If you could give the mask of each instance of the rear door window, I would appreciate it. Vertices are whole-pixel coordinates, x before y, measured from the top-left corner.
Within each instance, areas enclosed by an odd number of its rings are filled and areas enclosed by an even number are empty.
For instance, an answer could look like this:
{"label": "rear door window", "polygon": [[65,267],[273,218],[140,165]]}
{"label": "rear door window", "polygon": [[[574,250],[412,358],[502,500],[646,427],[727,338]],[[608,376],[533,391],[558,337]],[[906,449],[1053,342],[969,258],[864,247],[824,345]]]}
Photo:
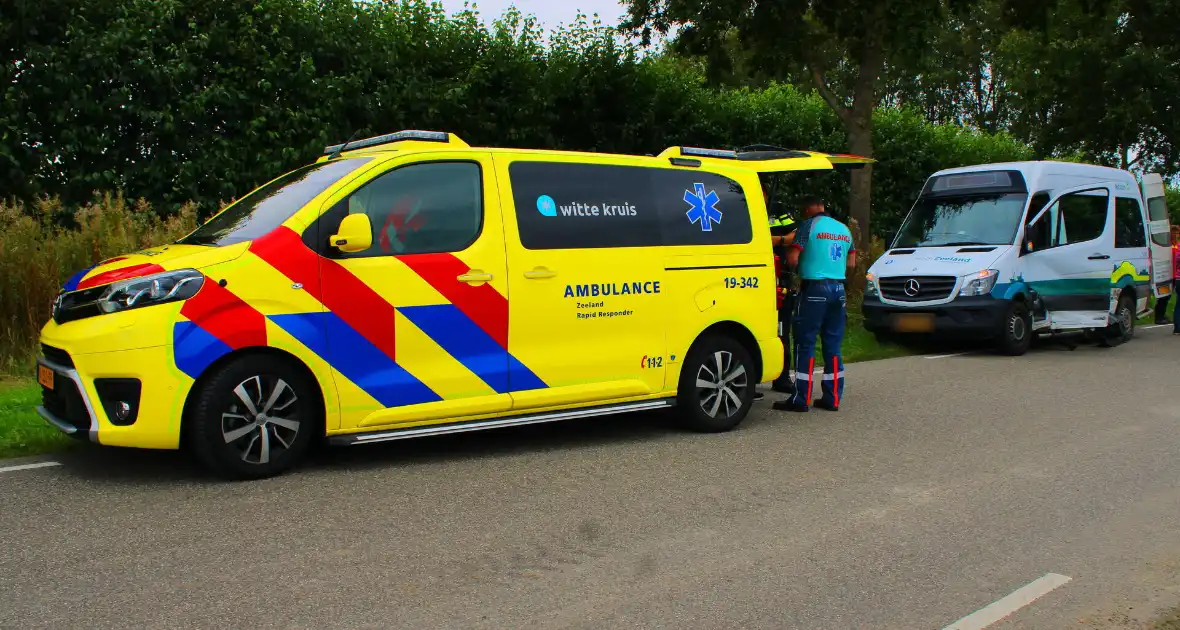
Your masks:
{"label": "rear door window", "polygon": [[[1170,220],[1165,198],[1161,197],[1155,197],[1147,200],[1149,215],[1151,221],[1166,221]],[[1171,245],[1169,232],[1165,231],[1152,235],[1152,242],[1159,246],[1168,247]]]}

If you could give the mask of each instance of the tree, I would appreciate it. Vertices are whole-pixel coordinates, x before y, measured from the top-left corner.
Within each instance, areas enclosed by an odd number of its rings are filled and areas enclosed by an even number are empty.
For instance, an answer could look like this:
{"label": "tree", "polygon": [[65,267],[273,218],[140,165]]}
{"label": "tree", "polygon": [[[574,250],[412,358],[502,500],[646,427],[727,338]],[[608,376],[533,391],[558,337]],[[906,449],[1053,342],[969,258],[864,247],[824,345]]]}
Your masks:
{"label": "tree", "polygon": [[[868,157],[873,156],[873,113],[879,101],[883,74],[888,66],[905,67],[913,60],[924,57],[926,36],[946,20],[950,9],[974,4],[968,0],[844,0],[836,3],[817,0],[780,0],[773,2],[750,0],[626,0],[629,14],[622,27],[649,45],[655,33],[666,35],[680,26],[678,38],[683,49],[705,55],[712,67],[733,65],[733,55],[725,55],[726,44],[738,43],[745,59],[771,79],[784,80],[805,76],[839,118],[844,130],[849,152]],[[850,215],[858,225],[858,247],[867,251],[870,229],[872,166],[853,172],[850,195]],[[724,75],[714,70],[710,76]]]}
{"label": "tree", "polygon": [[1180,88],[1180,41],[1175,36],[1175,22],[1180,19],[1180,4],[1170,0],[1057,0],[1035,4],[1009,0],[1005,15],[1012,28],[1003,41],[996,60],[1007,79],[1016,113],[1011,131],[1032,144],[1045,157],[1077,152],[1085,159],[1123,168],[1158,170],[1170,175],[1180,171],[1180,128],[1174,96]]}

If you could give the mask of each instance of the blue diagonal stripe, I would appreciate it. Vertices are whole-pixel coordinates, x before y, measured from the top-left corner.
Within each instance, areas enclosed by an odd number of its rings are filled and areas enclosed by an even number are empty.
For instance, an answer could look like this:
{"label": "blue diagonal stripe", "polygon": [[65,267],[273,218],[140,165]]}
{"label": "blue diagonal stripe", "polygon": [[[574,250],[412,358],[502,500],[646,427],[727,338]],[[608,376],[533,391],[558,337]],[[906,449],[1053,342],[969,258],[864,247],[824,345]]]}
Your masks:
{"label": "blue diagonal stripe", "polygon": [[334,313],[323,312],[270,316],[270,319],[328,363],[341,374],[387,408],[441,401],[441,397],[366,339]]}
{"label": "blue diagonal stripe", "polygon": [[498,393],[504,393],[547,388],[546,384],[522,363],[513,357],[477,324],[453,304],[444,304],[398,308],[399,313],[407,318],[444,350]]}

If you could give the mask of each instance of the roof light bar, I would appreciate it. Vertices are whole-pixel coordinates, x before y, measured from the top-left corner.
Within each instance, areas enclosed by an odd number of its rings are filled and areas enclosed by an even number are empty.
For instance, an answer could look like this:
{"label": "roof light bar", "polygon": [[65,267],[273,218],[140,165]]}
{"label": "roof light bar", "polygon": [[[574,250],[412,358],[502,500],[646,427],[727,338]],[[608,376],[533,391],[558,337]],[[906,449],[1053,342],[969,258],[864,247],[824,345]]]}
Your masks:
{"label": "roof light bar", "polygon": [[352,150],[403,141],[411,140],[448,143],[451,137],[447,132],[412,130],[406,130],[325,147],[324,154],[329,155],[347,150]]}
{"label": "roof light bar", "polygon": [[736,151],[731,150],[713,149],[690,147],[681,147],[680,152],[682,156],[688,156],[709,157],[729,159],[736,159],[738,155]]}

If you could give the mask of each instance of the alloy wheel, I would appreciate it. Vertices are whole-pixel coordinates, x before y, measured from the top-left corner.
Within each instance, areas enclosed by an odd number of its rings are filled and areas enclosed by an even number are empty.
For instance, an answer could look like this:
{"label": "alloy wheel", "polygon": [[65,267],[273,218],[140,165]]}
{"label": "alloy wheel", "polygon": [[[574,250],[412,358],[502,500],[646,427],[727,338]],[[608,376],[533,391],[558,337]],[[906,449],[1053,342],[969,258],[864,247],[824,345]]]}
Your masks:
{"label": "alloy wheel", "polygon": [[749,384],[746,368],[740,361],[736,361],[732,353],[723,350],[714,352],[710,360],[704,361],[698,370],[696,385],[698,392],[701,409],[711,418],[730,418],[741,410],[743,403],[743,396]]}
{"label": "alloy wheel", "polygon": [[221,430],[224,441],[248,464],[261,465],[267,464],[293,446],[300,429],[298,397],[287,381],[277,377],[255,376],[238,384],[233,390],[234,398],[221,416]]}

